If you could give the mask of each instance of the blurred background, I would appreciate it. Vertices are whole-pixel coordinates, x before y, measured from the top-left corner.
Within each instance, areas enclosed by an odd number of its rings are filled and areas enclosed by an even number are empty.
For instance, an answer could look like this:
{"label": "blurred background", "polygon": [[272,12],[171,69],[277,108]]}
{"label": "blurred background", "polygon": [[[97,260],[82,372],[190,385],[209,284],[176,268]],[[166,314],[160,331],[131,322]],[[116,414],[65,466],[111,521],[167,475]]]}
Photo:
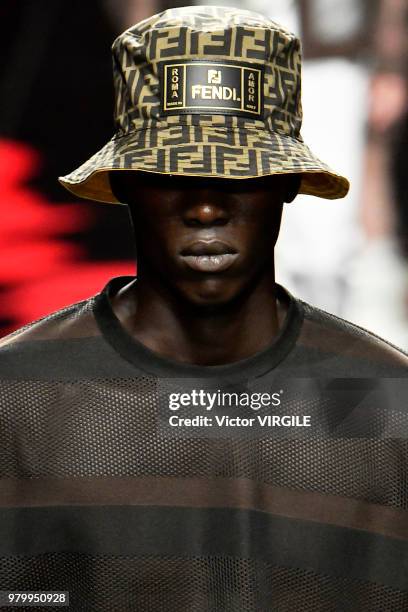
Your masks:
{"label": "blurred background", "polygon": [[[370,330],[408,351],[408,2],[404,0],[225,0],[212,3],[257,10],[302,36],[304,55],[303,81],[304,139],[314,152],[337,171],[349,177],[353,186],[346,200],[328,201],[300,195],[292,205],[286,205],[276,256],[277,280],[300,298]],[[110,277],[136,273],[127,207],[76,200],[58,184],[57,177],[73,170],[109,140],[113,132],[113,95],[110,46],[117,34],[138,21],[164,9],[189,4],[156,0],[52,0],[2,0],[0,7],[1,48],[0,89],[0,337],[45,314],[100,291]]]}

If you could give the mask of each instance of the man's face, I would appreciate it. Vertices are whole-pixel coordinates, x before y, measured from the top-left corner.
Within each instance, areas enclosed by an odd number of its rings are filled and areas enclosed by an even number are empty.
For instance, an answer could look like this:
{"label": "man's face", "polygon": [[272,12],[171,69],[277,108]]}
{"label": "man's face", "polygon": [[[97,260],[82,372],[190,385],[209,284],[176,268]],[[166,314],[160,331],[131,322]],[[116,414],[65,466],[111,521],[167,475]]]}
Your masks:
{"label": "man's face", "polygon": [[284,199],[294,180],[294,176],[280,175],[258,179],[227,179],[171,176],[127,171],[120,171],[111,176],[112,187],[118,198],[130,206],[135,230],[138,261],[138,271],[141,277],[147,272],[174,290],[187,301],[198,306],[216,306],[229,303],[252,285],[263,272],[273,270],[273,253],[279,230]]}

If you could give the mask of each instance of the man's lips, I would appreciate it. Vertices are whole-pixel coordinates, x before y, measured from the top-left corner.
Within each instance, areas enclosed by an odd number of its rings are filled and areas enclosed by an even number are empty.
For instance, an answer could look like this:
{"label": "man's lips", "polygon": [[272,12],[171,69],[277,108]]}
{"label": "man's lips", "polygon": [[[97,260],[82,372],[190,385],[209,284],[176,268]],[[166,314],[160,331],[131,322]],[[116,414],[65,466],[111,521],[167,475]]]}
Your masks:
{"label": "man's lips", "polygon": [[190,255],[194,255],[198,256],[203,255],[214,255],[231,254],[235,254],[238,252],[232,246],[224,242],[217,240],[197,240],[184,247],[181,251],[181,256]]}
{"label": "man's lips", "polygon": [[236,249],[226,243],[217,240],[207,241],[200,240],[187,245],[180,253],[185,263],[191,268],[197,271],[208,272],[219,272],[225,270],[231,266],[238,256]]}

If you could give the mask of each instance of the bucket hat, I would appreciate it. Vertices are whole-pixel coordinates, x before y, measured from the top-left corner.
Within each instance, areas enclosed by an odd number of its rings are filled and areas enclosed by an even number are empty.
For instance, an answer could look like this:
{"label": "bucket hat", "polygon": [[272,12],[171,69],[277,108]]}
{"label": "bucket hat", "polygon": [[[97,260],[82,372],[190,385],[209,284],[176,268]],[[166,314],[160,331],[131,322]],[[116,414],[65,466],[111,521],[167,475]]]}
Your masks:
{"label": "bucket hat", "polygon": [[112,44],[115,103],[114,114],[115,134],[107,144],[73,172],[59,178],[62,185],[78,196],[108,203],[119,203],[111,190],[109,175],[111,171],[130,170],[168,174],[243,179],[278,174],[301,173],[300,193],[331,199],[343,198],[349,190],[349,181],[332,170],[315,156],[302,139],[300,132],[302,121],[301,92],[301,43],[295,35],[273,21],[255,12],[227,7],[189,6],[164,11],[142,21],[123,32]]}

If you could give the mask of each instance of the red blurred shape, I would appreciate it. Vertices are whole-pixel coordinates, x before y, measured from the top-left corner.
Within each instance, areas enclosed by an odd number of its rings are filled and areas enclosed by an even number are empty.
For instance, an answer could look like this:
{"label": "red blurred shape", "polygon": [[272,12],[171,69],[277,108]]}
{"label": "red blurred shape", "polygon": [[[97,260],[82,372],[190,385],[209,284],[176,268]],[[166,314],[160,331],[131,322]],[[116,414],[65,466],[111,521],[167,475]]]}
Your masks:
{"label": "red blurred shape", "polygon": [[14,324],[0,330],[0,336],[6,334],[22,325],[71,303],[85,298],[99,291],[111,276],[135,273],[135,264],[131,262],[109,262],[91,263],[86,261],[84,249],[65,240],[60,236],[85,229],[92,224],[92,217],[87,207],[82,204],[54,204],[27,186],[27,181],[38,172],[40,161],[38,153],[27,145],[8,140],[0,140],[0,206],[1,210],[0,237],[0,285],[1,289],[0,319],[11,319]]}

